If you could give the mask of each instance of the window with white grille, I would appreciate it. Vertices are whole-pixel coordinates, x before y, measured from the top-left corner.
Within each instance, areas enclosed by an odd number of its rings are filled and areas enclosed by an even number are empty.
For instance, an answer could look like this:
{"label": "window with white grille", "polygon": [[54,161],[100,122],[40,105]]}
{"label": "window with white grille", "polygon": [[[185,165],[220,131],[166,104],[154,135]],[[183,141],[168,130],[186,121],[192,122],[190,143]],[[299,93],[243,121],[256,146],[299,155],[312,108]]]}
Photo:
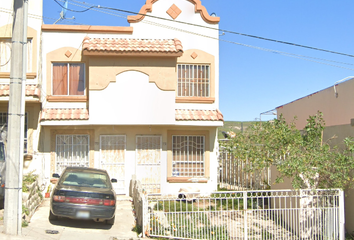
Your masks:
{"label": "window with white grille", "polygon": [[210,67],[207,65],[195,65],[180,64],[178,67],[178,97],[210,97]]}
{"label": "window with white grille", "polygon": [[[24,124],[25,122],[24,131],[24,153],[28,153],[28,133],[27,135],[28,127],[28,117],[26,112],[25,114],[25,119]],[[4,131],[6,134],[7,135],[8,119],[8,113],[6,112],[0,112],[0,128],[4,127],[5,130]],[[3,137],[7,138],[7,136],[5,136]]]}
{"label": "window with white grille", "polygon": [[65,168],[70,166],[83,167],[89,167],[89,144],[90,140],[89,135],[56,135],[56,173],[61,173]]}
{"label": "window with white grille", "polygon": [[[11,46],[12,46],[10,38],[3,38],[5,39],[0,39],[0,72],[10,72],[11,60]],[[27,72],[32,72],[32,39],[28,39],[27,42]]]}
{"label": "window with white grille", "polygon": [[205,164],[205,136],[189,136],[181,135],[179,136],[173,136],[172,143],[172,150],[173,154],[172,163],[172,176],[177,177],[203,177],[205,173],[205,168],[204,170]]}

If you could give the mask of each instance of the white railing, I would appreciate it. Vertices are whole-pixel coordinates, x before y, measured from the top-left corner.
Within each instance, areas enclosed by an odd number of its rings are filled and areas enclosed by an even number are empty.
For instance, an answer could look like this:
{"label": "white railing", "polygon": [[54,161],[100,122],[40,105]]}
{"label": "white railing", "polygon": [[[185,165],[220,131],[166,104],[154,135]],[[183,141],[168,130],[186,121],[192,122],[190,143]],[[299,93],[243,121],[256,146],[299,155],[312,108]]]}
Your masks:
{"label": "white railing", "polygon": [[147,209],[143,229],[143,233],[151,237],[155,237],[179,239],[257,239],[268,240],[279,239],[344,240],[344,201],[343,191],[335,189],[336,190],[281,190],[217,192],[209,194],[193,193],[180,200],[177,195],[161,195],[153,194],[147,196],[145,205]]}
{"label": "white railing", "polygon": [[252,163],[246,160],[242,160],[234,158],[234,156],[227,151],[222,148],[219,155],[219,170],[218,183],[220,188],[231,190],[264,190],[270,188],[271,180],[271,173],[270,168],[264,168],[260,170],[252,170]]}

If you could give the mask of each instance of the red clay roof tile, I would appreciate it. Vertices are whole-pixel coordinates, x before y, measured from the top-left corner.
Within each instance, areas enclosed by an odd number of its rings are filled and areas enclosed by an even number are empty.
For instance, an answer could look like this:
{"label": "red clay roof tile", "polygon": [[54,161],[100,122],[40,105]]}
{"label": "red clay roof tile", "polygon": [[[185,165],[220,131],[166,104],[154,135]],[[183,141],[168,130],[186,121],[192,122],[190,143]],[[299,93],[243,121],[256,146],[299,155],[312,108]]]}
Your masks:
{"label": "red clay roof tile", "polygon": [[93,38],[85,37],[83,44],[83,50],[89,53],[97,53],[101,52],[110,53],[123,53],[127,54],[132,53],[152,53],[183,54],[183,48],[180,40],[176,39],[129,39],[107,38]]}
{"label": "red clay roof tile", "polygon": [[[25,93],[26,96],[38,97],[39,99],[40,95],[40,90],[36,85],[30,84],[32,85],[27,84],[26,86]],[[0,97],[9,96],[10,94],[10,85],[8,84],[0,84]]]}
{"label": "red clay roof tile", "polygon": [[46,108],[48,109],[43,109],[41,115],[41,121],[46,120],[85,120],[89,119],[89,117],[88,110],[84,108],[63,109],[53,108]]}
{"label": "red clay roof tile", "polygon": [[222,113],[218,110],[196,110],[180,109],[176,109],[175,113],[175,117],[176,121],[223,121],[223,117]]}

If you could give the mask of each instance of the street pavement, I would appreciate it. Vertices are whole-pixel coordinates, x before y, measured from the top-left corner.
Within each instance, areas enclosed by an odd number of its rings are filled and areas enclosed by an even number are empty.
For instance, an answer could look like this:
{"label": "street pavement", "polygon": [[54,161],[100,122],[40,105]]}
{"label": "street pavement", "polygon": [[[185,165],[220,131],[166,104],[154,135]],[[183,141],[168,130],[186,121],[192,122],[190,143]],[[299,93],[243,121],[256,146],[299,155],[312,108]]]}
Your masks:
{"label": "street pavement", "polygon": [[96,222],[89,220],[74,220],[66,218],[61,218],[55,221],[48,221],[49,207],[50,202],[48,198],[44,200],[32,217],[28,226],[22,228],[22,236],[12,236],[3,234],[4,226],[0,224],[0,239],[7,240],[27,239],[30,240],[71,240],[75,239],[94,240],[102,239],[117,240],[139,239],[136,232],[133,232],[132,229],[135,225],[135,221],[134,219],[131,198],[118,196],[117,199],[117,208],[116,212],[115,223],[113,226],[107,225],[102,222]]}

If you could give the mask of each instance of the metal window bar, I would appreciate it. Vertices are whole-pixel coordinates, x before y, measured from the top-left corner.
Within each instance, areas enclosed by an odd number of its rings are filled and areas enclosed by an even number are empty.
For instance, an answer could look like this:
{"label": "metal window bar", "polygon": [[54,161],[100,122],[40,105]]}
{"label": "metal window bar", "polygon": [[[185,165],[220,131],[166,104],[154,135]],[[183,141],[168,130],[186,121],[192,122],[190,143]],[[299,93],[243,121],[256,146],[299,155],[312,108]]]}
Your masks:
{"label": "metal window bar", "polygon": [[210,67],[207,65],[195,65],[179,64],[178,67],[178,84],[177,91],[179,97],[210,97]]}
{"label": "metal window bar", "polygon": [[205,172],[204,168],[204,164],[205,140],[204,136],[187,136],[179,135],[177,136],[173,136],[172,143],[172,150],[173,154],[172,165],[172,175],[179,177],[203,177]]}
{"label": "metal window bar", "polygon": [[[28,114],[26,111],[25,115],[25,119],[24,124],[25,124],[24,129],[24,153],[28,153],[28,133],[27,135],[28,127]],[[0,128],[6,125],[5,129],[6,128],[7,130],[8,118],[8,113],[6,112],[0,112]],[[5,137],[7,137],[6,135]]]}
{"label": "metal window bar", "polygon": [[66,167],[70,166],[85,167],[89,167],[89,144],[90,140],[89,135],[56,135],[56,173],[61,173]]}
{"label": "metal window bar", "polygon": [[179,239],[252,239],[266,240],[285,239],[338,240],[344,240],[344,212],[343,191],[338,189],[319,190],[308,189],[304,190],[271,190],[216,192],[208,194],[190,193],[191,197],[182,200],[176,195],[168,195],[148,194],[147,199],[149,210],[146,214],[143,228],[150,237],[157,237]]}

